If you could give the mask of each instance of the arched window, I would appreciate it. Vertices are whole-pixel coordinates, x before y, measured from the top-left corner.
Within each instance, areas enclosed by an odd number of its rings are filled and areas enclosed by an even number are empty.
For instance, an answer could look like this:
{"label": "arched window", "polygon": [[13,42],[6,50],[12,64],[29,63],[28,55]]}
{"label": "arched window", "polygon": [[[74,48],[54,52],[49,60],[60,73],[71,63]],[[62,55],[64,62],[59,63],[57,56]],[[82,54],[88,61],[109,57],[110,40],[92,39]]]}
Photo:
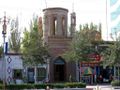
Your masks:
{"label": "arched window", "polygon": [[65,33],[65,19],[66,18],[62,17],[62,34],[64,37]]}
{"label": "arched window", "polygon": [[75,17],[73,17],[71,18],[71,22],[74,26],[76,22]]}
{"label": "arched window", "polygon": [[57,18],[55,16],[53,19],[53,30],[52,35],[56,36],[55,35],[55,34],[57,27]]}

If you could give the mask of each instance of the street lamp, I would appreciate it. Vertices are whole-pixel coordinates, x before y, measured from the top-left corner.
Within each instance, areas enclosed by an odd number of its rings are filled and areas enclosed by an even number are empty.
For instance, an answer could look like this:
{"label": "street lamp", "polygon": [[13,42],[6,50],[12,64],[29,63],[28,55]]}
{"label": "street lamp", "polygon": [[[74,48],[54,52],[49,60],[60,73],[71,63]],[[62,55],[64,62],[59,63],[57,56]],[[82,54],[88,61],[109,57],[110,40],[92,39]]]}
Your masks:
{"label": "street lamp", "polygon": [[7,13],[4,13],[4,17],[2,18],[0,18],[0,23],[3,23],[2,28],[3,28],[2,32],[3,36],[3,65],[2,63],[3,67],[2,65],[3,71],[3,89],[6,90],[5,86],[6,80],[6,67],[5,54],[5,40],[7,32],[6,29],[7,31],[7,23],[9,23],[9,18],[7,21],[6,14]]}

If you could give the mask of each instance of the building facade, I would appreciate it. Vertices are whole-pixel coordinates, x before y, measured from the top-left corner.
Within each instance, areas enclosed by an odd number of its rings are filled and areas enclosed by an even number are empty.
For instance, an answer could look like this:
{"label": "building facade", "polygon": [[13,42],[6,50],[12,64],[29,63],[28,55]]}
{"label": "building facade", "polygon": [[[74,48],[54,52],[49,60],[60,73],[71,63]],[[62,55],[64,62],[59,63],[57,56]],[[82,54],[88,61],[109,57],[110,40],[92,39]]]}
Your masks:
{"label": "building facade", "polygon": [[71,29],[72,30],[68,31],[68,10],[64,8],[47,8],[43,10],[44,15],[43,20],[43,37],[45,44],[47,44],[49,48],[49,51],[51,58],[49,62],[49,66],[50,70],[49,72],[50,82],[59,82],[68,81],[70,75],[75,78],[76,76],[76,67],[74,63],[70,64],[70,62],[66,61],[62,56],[63,53],[68,50],[70,44],[72,39],[73,33],[74,32],[76,23],[75,24],[76,18],[75,13],[71,14],[71,18],[72,22],[71,25]]}
{"label": "building facade", "polygon": [[23,80],[23,71],[24,67],[23,66],[23,62],[21,58],[21,55],[20,54],[10,53],[5,55],[4,60],[2,57],[0,60],[0,73],[1,71],[0,76],[0,80],[6,80],[4,81],[8,84],[17,83],[23,83],[22,78]]}
{"label": "building facade", "polygon": [[[97,77],[99,77],[101,74],[104,80],[110,79],[109,78],[109,74],[111,74],[116,77],[119,78],[120,72],[119,74],[120,68],[120,67],[117,66],[104,68],[104,67],[100,65],[100,58],[95,56],[91,54],[90,58],[95,58],[96,60],[97,61],[89,62],[82,62],[78,63],[70,61],[64,59],[62,55],[68,50],[71,43],[72,39],[74,35],[76,24],[76,16],[75,12],[72,12],[70,18],[71,18],[70,31],[68,28],[68,10],[64,8],[60,8],[56,7],[57,8],[47,8],[43,10],[44,17],[43,18],[40,17],[39,20],[39,29],[42,30],[43,27],[43,31],[42,31],[39,32],[44,34],[43,35],[44,44],[48,46],[48,50],[50,55],[50,57],[45,58],[46,62],[46,64],[40,64],[36,67],[23,67],[23,63],[21,57],[21,55],[13,54],[6,54],[5,57],[5,66],[4,71],[6,72],[2,73],[0,73],[0,79],[3,80],[3,75],[7,75],[5,77],[6,82],[9,83],[14,83],[17,81],[16,80],[20,82],[19,80],[27,80],[26,82],[30,83],[49,82],[59,82],[76,81],[80,81],[88,83],[96,83]],[[101,31],[95,31],[90,33],[94,39],[95,42],[101,40]],[[108,45],[107,43],[106,47],[104,43],[96,43],[94,48],[96,49],[96,45],[98,50],[98,52],[100,48],[105,49]],[[0,71],[2,72],[3,70],[3,61],[1,58],[0,63]],[[87,73],[84,72],[87,71]],[[42,20],[42,19],[43,19],[43,23]]]}

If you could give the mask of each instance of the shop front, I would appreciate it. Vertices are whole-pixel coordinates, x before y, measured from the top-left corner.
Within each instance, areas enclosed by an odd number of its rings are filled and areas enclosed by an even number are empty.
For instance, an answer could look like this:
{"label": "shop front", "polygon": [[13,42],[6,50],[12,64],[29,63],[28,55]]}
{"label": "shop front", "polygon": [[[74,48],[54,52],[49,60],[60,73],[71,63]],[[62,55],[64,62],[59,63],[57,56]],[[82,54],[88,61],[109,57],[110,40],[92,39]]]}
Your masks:
{"label": "shop front", "polygon": [[88,84],[92,84],[98,82],[96,81],[100,71],[99,70],[98,65],[99,67],[99,63],[97,62],[81,62],[80,65],[80,81],[83,82],[84,82]]}
{"label": "shop front", "polygon": [[111,67],[109,66],[105,67],[101,65],[100,66],[100,62],[95,62],[97,61],[93,62],[81,62],[80,65],[80,81],[83,82],[87,83],[88,84],[104,83],[109,83],[114,79],[119,79],[119,73],[120,69],[119,71],[118,67],[113,66],[115,67]]}

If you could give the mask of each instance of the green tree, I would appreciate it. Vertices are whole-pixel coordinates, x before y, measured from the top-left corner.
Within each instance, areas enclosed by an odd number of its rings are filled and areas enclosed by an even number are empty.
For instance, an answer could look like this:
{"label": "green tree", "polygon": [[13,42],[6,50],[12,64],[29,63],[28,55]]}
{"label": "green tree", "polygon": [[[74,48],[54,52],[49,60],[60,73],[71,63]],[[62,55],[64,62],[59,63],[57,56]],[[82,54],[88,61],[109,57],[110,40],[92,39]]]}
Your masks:
{"label": "green tree", "polygon": [[35,66],[41,63],[43,63],[43,56],[48,55],[47,47],[43,45],[43,42],[42,35],[43,34],[39,33],[38,26],[38,19],[37,17],[32,20],[34,21],[31,21],[30,28],[30,30],[25,29],[24,34],[24,36],[22,42],[22,50],[24,62],[24,64],[30,65],[34,66],[33,65]]}
{"label": "green tree", "polygon": [[112,65],[110,66],[116,65],[120,65],[120,54],[119,56],[120,50],[120,37],[119,37],[115,39],[117,40],[115,41],[113,41],[112,44],[109,45],[108,48],[101,53],[103,58],[103,63],[105,66]]}
{"label": "green tree", "polygon": [[95,35],[93,38],[93,33],[95,34],[100,31],[96,31],[98,30],[98,26],[96,25],[94,25],[91,27],[87,24],[83,25],[84,26],[80,25],[80,30],[76,32],[72,40],[72,42],[70,46],[70,50],[66,52],[63,56],[68,60],[76,60],[83,61],[87,61],[94,60],[90,58],[89,55],[90,54],[95,52],[95,48],[91,47],[93,46],[92,43],[95,39]]}
{"label": "green tree", "polygon": [[9,41],[9,47],[10,51],[17,53],[21,52],[20,51],[21,42],[19,41],[21,40],[20,33],[18,29],[18,18],[15,19],[17,20],[12,20],[11,27],[11,34],[10,32],[11,35]]}

